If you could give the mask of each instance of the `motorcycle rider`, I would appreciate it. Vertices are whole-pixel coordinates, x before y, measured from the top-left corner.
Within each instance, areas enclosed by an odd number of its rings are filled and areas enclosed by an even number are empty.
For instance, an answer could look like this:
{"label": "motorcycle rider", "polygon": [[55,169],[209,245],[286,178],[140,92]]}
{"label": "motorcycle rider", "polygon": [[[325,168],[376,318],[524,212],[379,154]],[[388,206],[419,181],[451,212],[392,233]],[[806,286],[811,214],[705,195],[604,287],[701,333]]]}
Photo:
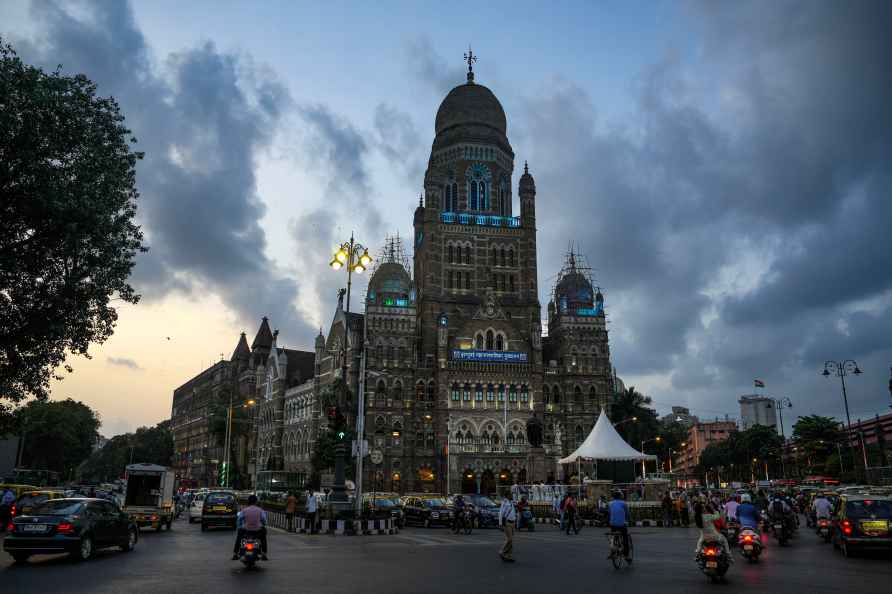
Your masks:
{"label": "motorcycle rider", "polygon": [[466,520],[464,516],[464,513],[466,505],[463,495],[459,494],[454,498],[454,531],[458,531]]}
{"label": "motorcycle rider", "polygon": [[702,517],[702,525],[700,534],[695,551],[695,559],[696,561],[704,542],[717,542],[722,546],[724,553],[728,558],[729,562],[733,563],[733,559],[730,554],[730,548],[727,539],[721,532],[721,527],[723,524],[722,516],[714,505],[710,502],[705,505],[704,511]]}
{"label": "motorcycle rider", "polygon": [[246,536],[256,534],[261,542],[261,559],[267,562],[268,547],[266,526],[267,522],[266,512],[257,505],[258,498],[253,494],[248,497],[248,506],[238,512],[237,519],[237,533],[234,546],[232,560],[238,560],[241,540]]}
{"label": "motorcycle rider", "polygon": [[741,502],[736,508],[735,513],[735,517],[740,524],[741,528],[748,527],[758,532],[759,524],[759,513],[756,507],[752,504],[750,494],[743,494],[741,497]]}
{"label": "motorcycle rider", "polygon": [[614,490],[612,495],[613,499],[608,506],[609,525],[611,531],[620,533],[622,538],[623,554],[627,563],[632,564],[632,559],[630,553],[628,527],[628,520],[630,516],[629,510],[623,499],[623,493],[619,490]]}
{"label": "motorcycle rider", "polygon": [[818,493],[815,497],[811,507],[815,515],[816,521],[816,525],[818,520],[823,519],[830,520],[832,513],[832,505],[826,497],[824,493]]}
{"label": "motorcycle rider", "polygon": [[724,506],[724,514],[727,520],[731,521],[736,519],[737,509],[739,504],[736,496],[731,496]]}
{"label": "motorcycle rider", "polygon": [[781,494],[775,494],[774,498],[771,501],[769,508],[769,514],[772,522],[781,522],[789,531],[792,527],[791,517],[792,513],[792,508]]}

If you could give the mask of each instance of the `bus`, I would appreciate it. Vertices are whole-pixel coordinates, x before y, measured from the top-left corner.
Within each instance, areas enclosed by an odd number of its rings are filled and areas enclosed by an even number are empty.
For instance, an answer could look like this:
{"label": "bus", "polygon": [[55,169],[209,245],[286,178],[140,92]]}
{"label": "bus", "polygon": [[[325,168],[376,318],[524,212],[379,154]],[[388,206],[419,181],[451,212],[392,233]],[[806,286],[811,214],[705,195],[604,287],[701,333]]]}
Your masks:
{"label": "bus", "polygon": [[61,485],[61,476],[59,472],[47,470],[35,469],[24,469],[18,468],[14,470],[3,479],[7,483],[32,485],[40,487],[55,486]]}

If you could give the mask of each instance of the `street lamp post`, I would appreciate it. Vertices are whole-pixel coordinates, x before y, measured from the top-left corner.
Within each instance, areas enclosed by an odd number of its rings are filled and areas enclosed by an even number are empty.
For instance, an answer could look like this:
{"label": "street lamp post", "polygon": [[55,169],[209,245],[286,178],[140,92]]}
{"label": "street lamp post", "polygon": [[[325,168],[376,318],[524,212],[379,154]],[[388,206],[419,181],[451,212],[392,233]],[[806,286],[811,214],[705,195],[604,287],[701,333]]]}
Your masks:
{"label": "street lamp post", "polygon": [[839,362],[832,360],[827,360],[822,373],[823,377],[829,377],[833,372],[840,378],[847,422],[847,432],[846,439],[850,452],[852,449],[851,439],[852,437],[852,431],[847,396],[845,378],[850,372],[854,375],[860,375],[862,372],[857,363],[853,360],[846,360]]}
{"label": "street lamp post", "polygon": [[244,404],[233,406],[232,399],[232,393],[230,397],[227,416],[227,427],[225,439],[225,446],[223,466],[224,470],[224,477],[221,483],[220,487],[226,487],[230,486],[231,480],[231,445],[232,427],[233,409],[246,408],[254,405],[255,401],[252,399],[247,400]]}
{"label": "street lamp post", "polygon": [[782,474],[784,479],[787,479],[785,468],[784,455],[786,442],[783,421],[783,408],[792,408],[792,400],[788,397],[782,397],[780,398],[772,398],[773,405],[778,412],[782,439],[782,443],[780,457],[782,468]]}
{"label": "street lamp post", "polygon": [[[355,241],[352,232],[350,240],[341,244],[329,264],[332,269],[339,270],[346,265],[347,273],[347,280],[345,313],[350,314],[350,302],[353,272],[360,274],[367,269],[372,260],[366,247]],[[345,444],[339,440],[335,447],[335,482],[332,499],[339,501],[346,501],[346,494],[343,482],[345,462]],[[363,453],[362,444],[364,428],[364,395],[357,390],[356,440],[358,449],[357,464],[357,476],[361,482]],[[341,376],[346,388],[347,376],[347,339],[349,331],[349,318],[345,316],[343,343],[342,370]],[[361,509],[361,485],[357,484],[358,509]],[[364,389],[361,369],[359,389]],[[362,352],[365,350],[365,330],[363,336]],[[364,367],[363,361],[360,367]]]}
{"label": "street lamp post", "polygon": [[[645,444],[653,441],[656,442],[661,442],[661,436],[655,436],[657,437],[647,440],[642,440],[641,445],[640,451],[644,454],[644,448]],[[646,461],[642,459],[642,479],[646,479]],[[657,457],[657,469],[659,462]]]}

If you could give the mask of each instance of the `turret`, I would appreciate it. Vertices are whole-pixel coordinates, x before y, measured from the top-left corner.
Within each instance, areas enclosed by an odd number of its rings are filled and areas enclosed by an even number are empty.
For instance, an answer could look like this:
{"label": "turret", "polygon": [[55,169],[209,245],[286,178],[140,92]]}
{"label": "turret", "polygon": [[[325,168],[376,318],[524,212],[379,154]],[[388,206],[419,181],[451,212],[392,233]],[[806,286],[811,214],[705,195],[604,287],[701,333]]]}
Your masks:
{"label": "turret", "polygon": [[523,227],[531,228],[535,228],[535,199],[536,191],[534,178],[529,172],[527,163],[525,161],[524,168],[524,172],[519,181],[519,192],[521,211],[521,223]]}

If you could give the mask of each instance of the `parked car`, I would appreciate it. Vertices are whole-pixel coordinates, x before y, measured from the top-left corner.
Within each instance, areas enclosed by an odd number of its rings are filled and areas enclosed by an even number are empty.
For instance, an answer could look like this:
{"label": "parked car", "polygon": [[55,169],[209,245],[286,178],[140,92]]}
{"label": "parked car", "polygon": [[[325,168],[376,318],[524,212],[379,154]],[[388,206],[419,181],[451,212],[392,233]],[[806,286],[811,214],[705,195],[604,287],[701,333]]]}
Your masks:
{"label": "parked car", "polygon": [[36,490],[23,492],[18,498],[14,504],[11,511],[11,516],[14,517],[18,515],[29,515],[33,509],[49,500],[65,498],[65,491],[57,490]]}
{"label": "parked car", "polygon": [[405,522],[407,525],[413,523],[427,527],[431,527],[435,525],[447,526],[451,526],[453,514],[452,510],[445,499],[435,496],[410,496],[405,499],[403,509],[405,516]]}
{"label": "parked car", "polygon": [[85,561],[91,558],[97,549],[116,546],[125,552],[132,551],[138,540],[138,528],[115,503],[91,498],[65,498],[49,500],[32,510],[31,514],[17,516],[11,523],[11,529],[3,542],[4,550],[10,554],[16,562],[24,562],[33,554],[45,554],[68,553],[78,560]]}
{"label": "parked car", "polygon": [[389,513],[391,517],[399,528],[403,528],[405,516],[402,503],[397,493],[375,493],[373,494],[367,494],[363,496],[363,506],[365,510],[372,510],[382,514]]}
{"label": "parked car", "polygon": [[466,494],[463,498],[474,506],[476,514],[476,523],[478,528],[491,527],[498,527],[499,523],[499,512],[500,506],[487,496],[478,494]]}
{"label": "parked car", "polygon": [[207,495],[207,491],[198,491],[193,496],[190,505],[189,504],[188,519],[189,523],[201,520],[205,496]]}
{"label": "parked car", "polygon": [[874,497],[858,494],[841,495],[838,513],[832,539],[834,547],[841,550],[846,557],[852,556],[859,550],[867,548],[892,548],[892,497]]}
{"label": "parked car", "polygon": [[237,517],[239,505],[234,492],[228,491],[211,491],[205,495],[202,509],[201,520],[201,528],[203,532],[212,527],[216,527],[221,526],[233,529],[237,529]]}

